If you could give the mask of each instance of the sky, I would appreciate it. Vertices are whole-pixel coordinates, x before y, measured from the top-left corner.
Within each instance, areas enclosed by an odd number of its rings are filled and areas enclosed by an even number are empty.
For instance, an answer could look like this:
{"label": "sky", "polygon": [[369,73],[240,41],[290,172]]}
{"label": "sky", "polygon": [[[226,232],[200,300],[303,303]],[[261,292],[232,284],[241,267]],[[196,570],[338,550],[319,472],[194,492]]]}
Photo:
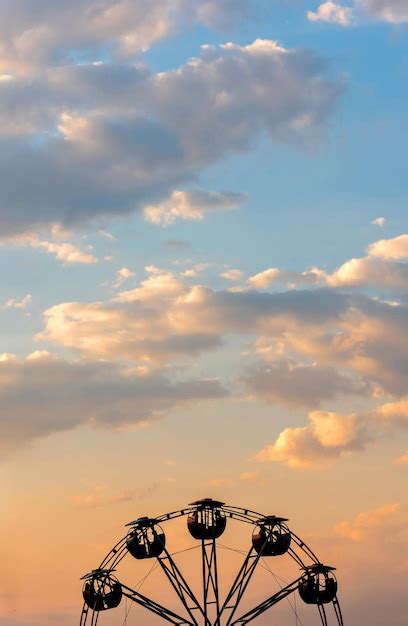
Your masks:
{"label": "sky", "polygon": [[[0,626],[78,625],[82,602],[80,577],[97,566],[124,532],[126,522],[144,515],[160,515],[204,496],[289,519],[289,525],[325,562],[336,566],[345,624],[406,625],[408,530],[408,253],[407,192],[408,0],[349,0],[345,3],[293,0],[4,0],[0,3],[0,399],[0,547],[3,563],[0,579]],[[185,527],[175,522],[167,537],[174,550],[190,546]],[[244,551],[250,538],[232,524],[225,545]],[[102,626],[122,626],[123,608],[101,619]],[[283,556],[270,566],[283,579],[290,574]],[[138,563],[128,562],[124,572],[134,580],[142,576]],[[281,626],[295,623],[288,608],[275,616]],[[154,625],[154,619],[134,610],[127,619]],[[226,552],[225,576],[234,572],[236,554]],[[260,579],[249,595],[255,600],[271,581]],[[304,624],[317,624],[317,615],[304,606]],[[194,562],[185,556],[185,569],[195,576]],[[168,593],[152,575],[152,588]]]}

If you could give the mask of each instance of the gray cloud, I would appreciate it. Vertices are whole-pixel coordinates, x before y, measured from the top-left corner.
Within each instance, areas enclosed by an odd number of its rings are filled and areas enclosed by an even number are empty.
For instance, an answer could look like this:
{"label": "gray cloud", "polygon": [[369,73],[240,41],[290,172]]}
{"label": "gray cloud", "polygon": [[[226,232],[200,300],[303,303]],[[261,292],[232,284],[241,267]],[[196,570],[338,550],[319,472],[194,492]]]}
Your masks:
{"label": "gray cloud", "polygon": [[289,141],[319,131],[342,89],[341,83],[329,79],[326,63],[305,50],[284,50],[271,41],[257,41],[246,48],[230,44],[216,49],[204,49],[202,58],[189,61],[177,70],[155,75],[140,67],[94,65],[49,69],[39,74],[0,81],[1,117],[7,121],[0,130],[0,168],[2,232],[7,235],[58,222],[65,225],[82,223],[99,216],[125,214],[164,200],[174,187],[192,180],[204,168],[232,153],[248,150],[261,131],[267,131],[272,139]]}
{"label": "gray cloud", "polygon": [[254,366],[247,369],[242,378],[249,391],[257,397],[273,403],[277,402],[290,406],[304,406],[317,407],[324,400],[332,399],[338,395],[357,395],[366,396],[370,395],[370,386],[360,380],[344,374],[332,366],[317,364],[305,364],[296,362],[289,359],[279,359],[272,362],[260,362]]}
{"label": "gray cloud", "polygon": [[25,71],[39,65],[71,62],[73,58],[96,58],[108,52],[116,58],[131,58],[159,40],[175,32],[183,22],[200,22],[212,28],[224,29],[256,12],[257,1],[253,0],[157,0],[153,2],[147,0],[76,0],[57,2],[50,0],[20,0],[17,4],[11,0],[3,0],[1,8],[0,43],[0,72]]}
{"label": "gray cloud", "polygon": [[55,432],[72,429],[82,424],[90,424],[96,427],[114,428],[134,425],[159,417],[174,407],[199,400],[223,397],[227,393],[216,380],[189,379],[173,383],[165,374],[156,371],[143,374],[120,367],[114,363],[92,362],[70,362],[46,353],[35,353],[23,361],[11,356],[0,360],[0,396],[1,400],[0,419],[0,455],[5,455],[20,446]]}
{"label": "gray cloud", "polygon": [[408,21],[408,6],[406,0],[357,0],[357,6],[370,17],[376,19],[396,24]]}

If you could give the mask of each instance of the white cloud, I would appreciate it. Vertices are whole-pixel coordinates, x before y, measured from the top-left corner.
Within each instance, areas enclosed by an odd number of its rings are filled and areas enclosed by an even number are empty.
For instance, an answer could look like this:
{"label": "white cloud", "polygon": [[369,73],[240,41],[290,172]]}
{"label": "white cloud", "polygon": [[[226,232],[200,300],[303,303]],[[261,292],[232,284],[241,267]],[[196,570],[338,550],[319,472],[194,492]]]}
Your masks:
{"label": "white cloud", "polygon": [[32,302],[32,298],[31,294],[27,294],[27,295],[22,298],[23,299],[18,300],[14,298],[10,298],[6,300],[3,306],[3,308],[8,309],[12,308],[17,309],[24,309],[28,307],[31,303]]}
{"label": "white cloud", "polygon": [[243,277],[243,273],[241,270],[237,269],[228,269],[220,274],[221,277],[229,281],[236,282],[240,281]]}
{"label": "white cloud", "polygon": [[110,232],[103,229],[99,229],[98,232],[99,235],[104,238],[110,241],[115,241],[116,239],[116,237],[111,233]]}
{"label": "white cloud", "polygon": [[248,284],[253,287],[260,289],[266,288],[272,283],[279,279],[281,275],[281,270],[278,268],[269,268],[265,270],[256,274],[248,279]]}
{"label": "white cloud", "polygon": [[386,221],[385,217],[381,216],[379,216],[371,221],[371,224],[379,226],[381,226],[381,227],[385,225]]}
{"label": "white cloud", "polygon": [[309,21],[321,21],[336,24],[343,26],[348,26],[352,23],[354,18],[353,9],[350,7],[345,7],[328,0],[319,6],[316,12],[310,11],[307,12],[307,17]]}
{"label": "white cloud", "polygon": [[274,284],[284,284],[293,287],[305,286],[309,285],[337,287],[373,286],[394,290],[408,290],[408,284],[408,235],[404,234],[393,238],[376,241],[368,246],[367,256],[359,258],[352,258],[346,261],[330,274],[321,268],[317,267],[312,267],[302,272],[284,270],[277,267],[271,267],[250,277],[247,282],[250,287],[264,289]]}
{"label": "white cloud", "polygon": [[245,197],[243,194],[232,193],[210,192],[199,189],[188,191],[182,191],[176,190],[172,192],[170,198],[158,204],[144,207],[144,215],[146,220],[154,224],[165,226],[172,224],[176,219],[193,220],[197,221],[202,220],[207,213],[212,212],[217,212],[235,209],[244,201]]}
{"label": "white cloud", "polygon": [[99,261],[92,253],[83,251],[80,247],[70,242],[50,241],[42,239],[35,233],[28,233],[28,234],[5,238],[1,243],[3,245],[8,245],[28,247],[44,251],[55,256],[57,260],[61,261],[64,265],[79,264],[94,264]]}
{"label": "white cloud", "polygon": [[283,283],[295,286],[302,285],[314,285],[325,284],[327,281],[327,276],[323,269],[313,267],[303,272],[299,272],[283,270],[279,268],[271,267],[250,277],[247,282],[249,286],[258,289],[265,289],[271,285],[277,283]]}
{"label": "white cloud", "polygon": [[181,276],[187,278],[195,278],[209,267],[209,263],[197,263],[192,267],[182,272],[181,271]]}
{"label": "white cloud", "polygon": [[135,276],[135,272],[126,267],[123,267],[116,271],[116,279],[114,283],[114,287],[118,288],[119,287],[126,281],[131,278]]}
{"label": "white cloud", "polygon": [[393,238],[380,240],[371,244],[368,248],[368,254],[371,256],[378,257],[387,260],[401,260],[408,261],[408,234],[403,234]]}
{"label": "white cloud", "polygon": [[408,290],[408,264],[404,263],[392,263],[378,255],[373,255],[369,249],[370,254],[367,257],[350,259],[326,278],[328,284],[334,287],[341,287],[372,286],[394,290]]}

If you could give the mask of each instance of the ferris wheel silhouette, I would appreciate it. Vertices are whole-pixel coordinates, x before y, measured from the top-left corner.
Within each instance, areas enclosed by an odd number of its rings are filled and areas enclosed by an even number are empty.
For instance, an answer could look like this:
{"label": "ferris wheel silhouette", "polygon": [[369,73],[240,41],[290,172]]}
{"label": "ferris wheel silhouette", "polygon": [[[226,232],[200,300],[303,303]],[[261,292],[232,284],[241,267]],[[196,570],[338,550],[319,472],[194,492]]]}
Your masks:
{"label": "ferris wheel silhouette", "polygon": [[[330,607],[330,621],[340,626],[344,624],[337,596],[337,582],[333,568],[320,562],[315,554],[287,525],[288,518],[261,514],[246,508],[235,507],[210,498],[205,498],[192,503],[185,508],[155,517],[141,517],[127,524],[129,531],[113,548],[97,568],[84,576],[83,595],[84,602],[79,626],[96,626],[101,613],[105,615],[118,606],[124,598],[132,604],[138,605],[175,626],[245,626],[261,615],[287,600],[292,610],[295,622],[301,626],[303,622],[296,607],[296,594],[305,604],[315,606],[317,610],[314,622],[328,626],[329,620],[327,608]],[[140,592],[140,586],[128,586],[118,579],[117,569],[128,554],[138,560],[153,559],[154,565],[150,571],[159,567],[170,584],[181,607],[180,614]],[[169,551],[162,525],[180,517],[187,517],[187,528],[192,538],[198,542],[196,546],[202,556],[199,562],[201,586],[200,593],[196,593],[176,562],[174,553]],[[252,526],[251,542],[248,551],[235,550],[243,555],[243,560],[225,595],[221,595],[218,552],[220,548],[228,549],[217,541],[225,531],[229,519]],[[285,556],[292,558],[300,574],[290,583],[274,575],[279,588],[253,607],[240,612],[244,596],[249,595],[248,588],[256,570],[262,567],[272,573],[267,561]],[[123,624],[127,623],[128,609]]]}

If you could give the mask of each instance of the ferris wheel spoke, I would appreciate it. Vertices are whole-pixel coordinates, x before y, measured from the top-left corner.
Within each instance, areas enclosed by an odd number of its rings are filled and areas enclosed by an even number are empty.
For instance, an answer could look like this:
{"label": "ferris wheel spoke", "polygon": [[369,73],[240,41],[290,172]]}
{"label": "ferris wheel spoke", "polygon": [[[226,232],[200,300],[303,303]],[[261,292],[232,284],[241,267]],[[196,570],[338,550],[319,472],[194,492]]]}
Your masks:
{"label": "ferris wheel spoke", "polygon": [[326,611],[325,610],[324,605],[320,604],[319,603],[318,608],[320,617],[322,622],[322,626],[327,626],[328,622],[327,621]]}
{"label": "ferris wheel spoke", "polygon": [[89,608],[87,604],[85,603],[84,602],[80,620],[80,626],[85,626],[87,617],[89,610]]}
{"label": "ferris wheel spoke", "polygon": [[341,610],[340,605],[336,596],[333,601],[333,605],[334,609],[337,619],[339,626],[343,626],[343,619]]}
{"label": "ferris wheel spoke", "polygon": [[121,586],[123,595],[132,601],[142,606],[151,612],[168,621],[177,626],[185,625],[190,626],[195,626],[195,623],[188,620],[148,597],[143,595],[127,586],[122,584]]}
{"label": "ferris wheel spoke", "polygon": [[231,609],[231,612],[226,623],[228,625],[230,624],[244,594],[259,561],[262,556],[262,552],[257,553],[252,546],[245,558],[221,608],[220,617],[225,610]]}
{"label": "ferris wheel spoke", "polygon": [[190,616],[191,620],[194,624],[198,623],[196,618],[193,613],[194,610],[198,610],[201,615],[204,616],[204,611],[180,570],[171,554],[165,549],[164,552],[165,556],[161,555],[157,557],[157,560],[177,595]]}
{"label": "ferris wheel spoke", "polygon": [[220,626],[220,609],[219,594],[218,579],[217,560],[216,541],[215,539],[207,540],[203,539],[201,544],[202,560],[203,592],[204,616],[205,624],[210,625],[211,621],[209,617],[209,613],[210,605],[215,605],[215,615],[214,626]]}
{"label": "ferris wheel spoke", "polygon": [[301,576],[285,587],[282,588],[277,592],[265,600],[231,623],[231,626],[244,626],[279,602],[287,597],[298,589],[299,583],[303,577]]}

